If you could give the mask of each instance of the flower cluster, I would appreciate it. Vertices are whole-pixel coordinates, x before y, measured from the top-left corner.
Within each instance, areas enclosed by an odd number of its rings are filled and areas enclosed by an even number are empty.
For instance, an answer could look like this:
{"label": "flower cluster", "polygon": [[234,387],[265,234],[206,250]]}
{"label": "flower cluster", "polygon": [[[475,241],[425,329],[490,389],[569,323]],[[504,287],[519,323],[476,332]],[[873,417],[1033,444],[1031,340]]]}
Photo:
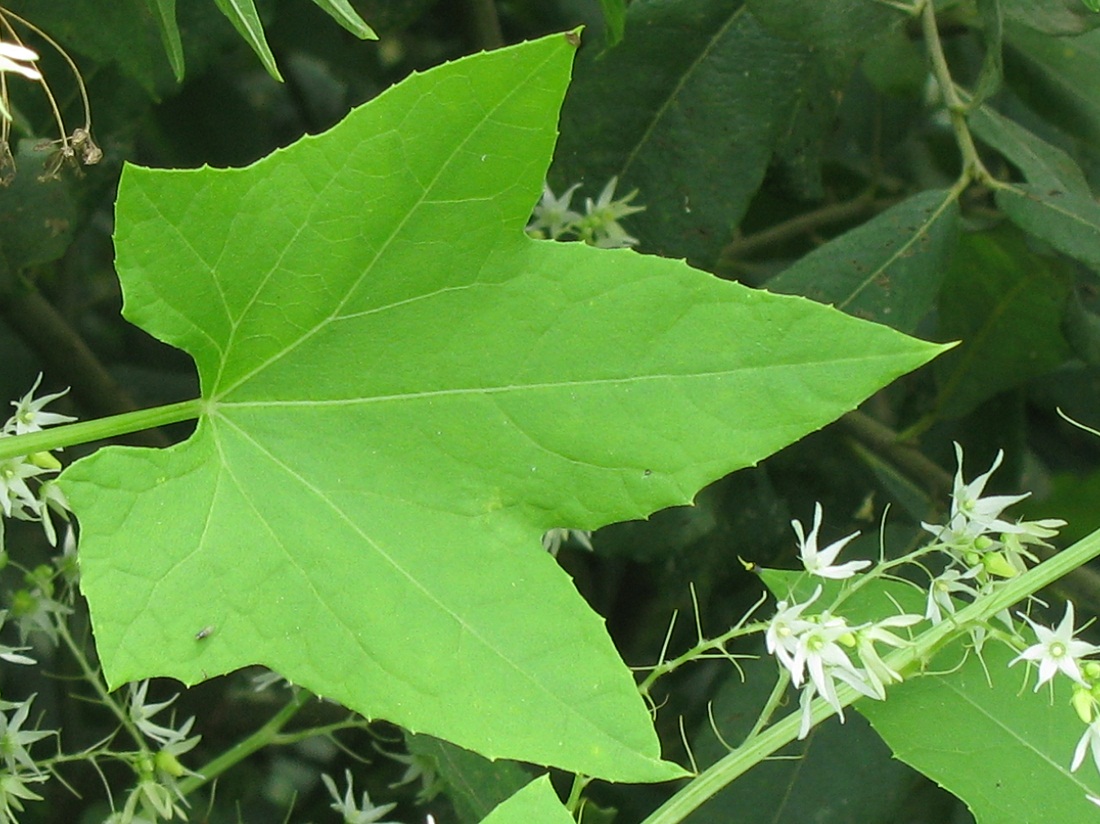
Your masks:
{"label": "flower cluster", "polygon": [[[1048,546],[1044,539],[1054,536],[1065,523],[1061,520],[1015,521],[1005,519],[1003,513],[1006,508],[1026,498],[1027,494],[983,497],[986,484],[1003,459],[1003,453],[999,451],[989,470],[968,483],[963,480],[963,456],[961,446],[955,444],[958,468],[954,481],[950,514],[945,525],[922,524],[922,528],[934,536],[934,542],[927,549],[937,551],[949,561],[942,572],[933,578],[929,587],[925,616],[935,625],[957,611],[961,596],[971,599],[989,595],[1007,580],[1027,570],[1027,562],[1036,563],[1037,559],[1027,546]],[[986,627],[975,627],[970,631],[974,645],[979,651],[987,635]],[[997,616],[1010,633],[1016,631],[1007,611]]]}
{"label": "flower cluster", "polygon": [[[925,620],[935,625],[957,612],[963,601],[987,596],[1009,579],[1025,571],[1027,562],[1037,560],[1027,547],[1044,544],[1065,522],[1058,520],[1016,521],[1005,518],[1004,510],[1027,496],[983,496],[986,484],[1004,457],[999,453],[990,469],[969,483],[964,482],[962,449],[956,444],[959,467],[954,482],[950,514],[945,525],[921,524],[935,539],[912,557],[934,554],[946,559],[944,569],[929,582],[925,614],[901,613],[878,621],[852,624],[836,612],[851,578],[873,566],[868,560],[837,563],[839,554],[859,533],[851,534],[822,548],[818,544],[823,511],[816,505],[812,527],[807,534],[799,520],[792,521],[803,569],[816,578],[843,582],[840,598],[826,609],[811,609],[823,594],[820,584],[806,600],[783,599],[765,629],[765,646],[801,692],[802,717],[799,737],[806,737],[812,723],[812,700],[820,694],[843,721],[843,706],[837,695],[837,682],[846,684],[870,699],[885,700],[887,686],[902,680],[902,675],[889,666],[878,651],[881,646],[899,648],[911,643],[892,630],[912,627]],[[1073,639],[1072,607],[1057,632],[1034,626],[1040,643],[1024,651],[1016,660],[1040,661],[1040,685],[1060,671],[1071,677],[1086,696],[1077,701],[1094,737],[1083,739],[1075,763],[1079,764],[1084,748],[1091,746],[1100,770],[1100,662],[1096,662],[1096,679],[1088,680],[1089,667],[1081,668],[1074,662],[1097,649]],[[991,632],[988,625],[966,627],[977,653]],[[1002,635],[1019,644],[1016,626],[1006,611],[997,616],[1007,629]],[[898,563],[881,563],[867,574],[881,576]]]}
{"label": "flower cluster", "polygon": [[[42,739],[57,734],[53,731],[37,730],[24,730],[23,726],[29,715],[34,695],[21,702],[0,701],[0,756],[3,760],[0,770],[0,822],[16,822],[23,809],[23,802],[29,800],[42,800],[40,796],[29,786],[44,783],[50,776],[36,762],[28,750],[29,746]],[[29,658],[18,663],[33,663]]]}
{"label": "flower cluster", "polygon": [[197,745],[202,736],[189,736],[195,719],[191,717],[178,727],[169,726],[153,721],[153,717],[172,704],[177,696],[163,702],[151,703],[147,701],[148,680],[131,686],[127,710],[129,721],[137,731],[155,744],[156,752],[144,748],[132,758],[138,781],[122,810],[115,813],[110,820],[114,824],[132,824],[136,822],[170,820],[176,817],[187,821],[186,800],[177,783],[182,776],[197,775],[183,766],[179,758]]}
{"label": "flower cluster", "polygon": [[582,184],[574,184],[558,198],[548,186],[544,186],[543,196],[534,209],[531,222],[527,225],[527,232],[536,238],[563,239],[579,239],[591,245],[603,248],[622,248],[637,245],[638,239],[628,234],[619,222],[622,218],[644,210],[645,206],[634,206],[629,203],[637,194],[637,189],[622,198],[614,199],[614,194],[618,179],[614,176],[605,186],[596,201],[585,197],[585,213],[581,214],[570,207],[573,194]]}
{"label": "flower cluster", "polygon": [[[4,517],[40,522],[51,545],[56,547],[58,538],[53,519],[54,515],[68,526],[70,512],[67,500],[53,478],[61,470],[61,464],[51,452],[40,452],[35,454],[0,460],[0,510]],[[17,401],[12,402],[15,412],[0,429],[0,437],[33,433],[51,425],[76,420],[71,416],[44,411],[45,406],[65,394],[68,390],[33,398],[42,378],[41,373],[29,392]],[[0,551],[3,547],[3,521],[0,519]]]}
{"label": "flower cluster", "polygon": [[[836,693],[836,681],[842,681],[870,699],[885,700],[885,686],[902,681],[902,676],[885,663],[874,644],[881,643],[894,647],[904,646],[908,641],[891,632],[889,628],[911,626],[922,620],[922,616],[904,613],[878,621],[851,626],[846,619],[827,610],[815,614],[803,615],[821,596],[822,587],[818,586],[808,599],[800,603],[778,602],[776,615],[769,622],[765,635],[766,648],[789,673],[794,686],[801,689],[800,704],[802,715],[799,738],[805,738],[812,726],[812,701],[820,694],[844,721],[843,707]],[[837,551],[854,535],[828,547]]]}

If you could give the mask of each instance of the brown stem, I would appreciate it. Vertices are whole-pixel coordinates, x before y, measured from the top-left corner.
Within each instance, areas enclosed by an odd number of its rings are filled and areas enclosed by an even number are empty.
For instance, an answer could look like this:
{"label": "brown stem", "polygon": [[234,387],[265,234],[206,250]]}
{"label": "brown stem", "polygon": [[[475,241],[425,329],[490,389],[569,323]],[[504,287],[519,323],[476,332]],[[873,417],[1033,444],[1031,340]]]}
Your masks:
{"label": "brown stem", "polygon": [[728,265],[738,259],[748,257],[762,249],[778,245],[827,225],[854,219],[869,213],[877,213],[896,203],[896,198],[875,199],[873,192],[869,190],[850,200],[826,205],[755,233],[733,239],[720,253],[719,266]]}

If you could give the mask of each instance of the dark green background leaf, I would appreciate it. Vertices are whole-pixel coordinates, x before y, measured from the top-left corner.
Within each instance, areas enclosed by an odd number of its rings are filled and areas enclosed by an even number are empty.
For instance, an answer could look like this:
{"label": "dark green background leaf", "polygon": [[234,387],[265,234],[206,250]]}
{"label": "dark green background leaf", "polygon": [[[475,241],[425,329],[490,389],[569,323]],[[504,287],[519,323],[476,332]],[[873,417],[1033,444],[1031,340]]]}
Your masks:
{"label": "dark green background leaf", "polygon": [[956,240],[959,211],[955,192],[931,190],[912,197],[819,248],[767,282],[769,291],[792,294],[801,294],[856,316],[886,324],[905,332],[913,332],[921,320],[933,306]]}
{"label": "dark green background leaf", "polygon": [[[584,193],[593,199],[609,177],[619,176],[619,193],[636,188],[647,211],[629,217],[627,227],[643,242],[640,248],[712,268],[722,245],[729,240],[764,177],[778,139],[795,130],[797,113],[801,105],[824,106],[819,89],[822,67],[808,47],[766,33],[743,5],[731,0],[644,0],[630,4],[625,41],[602,57],[590,48],[581,57],[562,115],[563,129],[551,176],[557,191],[584,180]],[[795,134],[789,139],[796,148],[806,142]]]}
{"label": "dark green background leaf", "polygon": [[1100,273],[1100,207],[1093,198],[1035,185],[1021,185],[996,191],[996,204],[1021,228],[1049,243],[1058,250],[1079,260]]}
{"label": "dark green background leaf", "polygon": [[1063,192],[1085,196],[1089,195],[1088,184],[1078,164],[1064,151],[1040,138],[1014,121],[1003,116],[988,106],[980,106],[969,115],[969,123],[975,135],[1003,155],[1018,168],[1028,182],[1048,193]]}
{"label": "dark green background leaf", "polygon": [[996,393],[1021,385],[1024,381],[1053,369],[1067,358],[1070,350],[1060,331],[1064,307],[1069,291],[1069,278],[1057,260],[1031,252],[1022,234],[1007,230],[968,235],[961,239],[940,296],[940,336],[945,340],[960,339],[961,345],[941,358],[935,367],[940,385],[937,413],[947,418],[962,416]]}
{"label": "dark green background leaf", "polygon": [[899,26],[905,18],[896,10],[883,3],[860,0],[819,0],[810,4],[799,0],[748,0],[747,6],[765,28],[778,35],[796,39],[819,48],[840,52],[862,52],[889,29]]}

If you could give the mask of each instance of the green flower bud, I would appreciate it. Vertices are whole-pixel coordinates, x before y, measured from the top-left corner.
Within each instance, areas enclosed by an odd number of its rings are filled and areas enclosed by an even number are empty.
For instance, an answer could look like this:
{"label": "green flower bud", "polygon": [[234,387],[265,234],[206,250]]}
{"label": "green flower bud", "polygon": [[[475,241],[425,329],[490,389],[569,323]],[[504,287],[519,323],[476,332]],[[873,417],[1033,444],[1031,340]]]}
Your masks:
{"label": "green flower bud", "polygon": [[1072,706],[1083,723],[1087,724],[1091,724],[1095,714],[1096,703],[1091,690],[1075,685],[1071,700]]}
{"label": "green flower bud", "polygon": [[173,754],[165,750],[160,750],[155,756],[154,762],[157,770],[173,777],[178,778],[188,772]]}
{"label": "green flower bud", "polygon": [[58,471],[62,469],[62,465],[54,455],[47,451],[33,453],[27,457],[30,463],[42,469]]}
{"label": "green flower bud", "polygon": [[995,575],[1002,578],[1010,578],[1015,577],[1018,573],[1018,571],[1001,552],[990,552],[981,557],[981,561],[983,568],[992,575]]}

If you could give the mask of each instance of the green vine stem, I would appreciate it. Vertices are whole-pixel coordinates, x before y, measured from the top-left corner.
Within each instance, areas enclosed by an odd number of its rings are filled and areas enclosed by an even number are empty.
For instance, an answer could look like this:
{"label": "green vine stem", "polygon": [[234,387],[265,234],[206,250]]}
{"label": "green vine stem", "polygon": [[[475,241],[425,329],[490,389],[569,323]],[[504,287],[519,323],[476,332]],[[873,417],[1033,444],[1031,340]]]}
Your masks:
{"label": "green vine stem", "polygon": [[[1008,581],[996,592],[958,611],[952,620],[946,620],[923,633],[910,646],[897,650],[885,658],[887,665],[897,672],[912,673],[929,661],[968,626],[984,621],[1052,584],[1070,572],[1100,555],[1100,531],[1096,531],[1067,549],[1016,578]],[[743,773],[796,738],[801,722],[800,712],[793,712],[757,737],[750,739],[704,771],[644,820],[641,824],[677,824]],[[836,713],[834,709],[819,697],[812,704],[812,718],[815,725]],[[845,708],[863,696],[852,687],[842,684],[837,686],[837,697]]]}
{"label": "green vine stem", "polygon": [[204,399],[193,399],[187,401],[81,422],[52,427],[42,431],[22,435],[0,438],[0,460],[4,460],[75,445],[93,442],[174,423],[195,419],[201,416],[207,407]]}
{"label": "green vine stem", "polygon": [[282,729],[314,695],[308,691],[297,687],[290,701],[285,705],[267,722],[253,733],[204,765],[194,774],[179,782],[178,788],[183,795],[188,795],[226,771],[255,752],[277,741]]}
{"label": "green vine stem", "polygon": [[922,31],[934,74],[939,85],[962,159],[962,179],[968,182],[974,180],[982,182],[990,181],[994,178],[984,167],[976,148],[966,120],[967,107],[960,97],[951,75],[939,34],[933,0],[926,0],[920,10]]}

